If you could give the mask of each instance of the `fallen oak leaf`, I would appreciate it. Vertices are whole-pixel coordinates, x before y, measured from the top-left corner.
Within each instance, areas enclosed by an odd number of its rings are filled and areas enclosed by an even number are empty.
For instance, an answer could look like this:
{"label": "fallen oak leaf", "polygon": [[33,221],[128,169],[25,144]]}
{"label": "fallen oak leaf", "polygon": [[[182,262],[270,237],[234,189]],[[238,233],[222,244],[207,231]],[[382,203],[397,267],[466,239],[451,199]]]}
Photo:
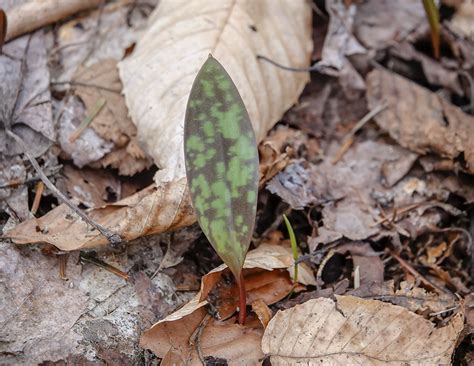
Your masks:
{"label": "fallen oak leaf", "polygon": [[341,364],[363,364],[384,365],[388,363],[396,365],[450,364],[454,347],[463,328],[464,316],[461,312],[455,315],[447,325],[437,329],[432,323],[420,316],[400,307],[374,300],[365,300],[350,296],[336,296],[336,301],[325,298],[314,299],[284,311],[279,311],[268,324],[262,340],[262,351],[270,357],[272,365],[287,365],[293,363],[336,365]]}

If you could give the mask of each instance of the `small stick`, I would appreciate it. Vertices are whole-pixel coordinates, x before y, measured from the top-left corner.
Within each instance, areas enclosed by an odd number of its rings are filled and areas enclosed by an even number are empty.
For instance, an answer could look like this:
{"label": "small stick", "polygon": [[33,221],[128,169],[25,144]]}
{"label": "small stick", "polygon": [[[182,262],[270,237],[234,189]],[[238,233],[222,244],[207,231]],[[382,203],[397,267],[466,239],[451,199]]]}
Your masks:
{"label": "small stick", "polygon": [[74,132],[70,135],[69,140],[71,143],[75,142],[84,131],[94,119],[106,104],[106,100],[104,98],[100,98],[95,105],[93,110],[90,115],[86,116]]}
{"label": "small stick", "polygon": [[431,287],[435,289],[440,293],[449,293],[436,285],[427,279],[407,262],[395,253],[396,252],[391,251],[390,254],[392,257],[396,259],[403,268],[417,279],[418,279],[427,286]]}
{"label": "small stick", "polygon": [[322,69],[321,66],[317,65],[311,66],[312,67],[301,68],[285,66],[278,63],[265,56],[261,55],[257,55],[257,60],[262,60],[267,62],[279,68],[287,71],[298,72],[310,72],[319,71]]}
{"label": "small stick", "polygon": [[1,8],[0,10],[0,54],[2,54],[2,47],[4,43],[6,37],[7,27],[7,18],[5,13]]}
{"label": "small stick", "polygon": [[344,138],[342,143],[331,164],[336,164],[340,160],[350,147],[353,143],[355,134],[368,122],[379,113],[388,107],[388,103],[383,103],[377,106],[366,114],[365,116],[361,118],[351,130]]}
{"label": "small stick", "polygon": [[31,209],[31,213],[35,216],[38,209],[42,196],[44,189],[44,183],[41,181],[39,181],[36,186],[36,191],[35,196]]}
{"label": "small stick", "polygon": [[65,281],[69,279],[67,278],[66,273],[67,265],[69,254],[70,253],[64,253],[66,254],[62,254],[58,255],[59,269],[59,275],[61,279]]}
{"label": "small stick", "polygon": [[128,274],[109,264],[102,261],[94,256],[94,255],[81,252],[80,255],[80,261],[93,264],[110,272],[122,278],[127,281],[129,281],[129,276]]}
{"label": "small stick", "polygon": [[190,347],[191,346],[195,346],[198,354],[198,356],[202,364],[204,365],[206,364],[202,351],[201,344],[200,344],[202,333],[204,329],[207,325],[211,318],[210,314],[206,314],[206,315],[202,320],[198,326],[194,331],[189,340]]}
{"label": "small stick", "polygon": [[62,201],[84,221],[99,231],[110,243],[112,247],[117,247],[122,241],[120,235],[107,229],[101,225],[93,221],[80,209],[69,200],[63,193],[58,190],[45,174],[33,156],[29,152],[28,148],[22,138],[14,133],[10,130],[6,128],[6,133],[16,141],[22,148],[24,153],[44,183],[60,201]]}
{"label": "small stick", "polygon": [[[8,183],[0,186],[0,189],[15,188],[20,187],[18,186],[25,185],[30,183],[34,183],[42,180],[41,179],[38,175],[35,176],[31,178],[30,178],[23,181],[19,180],[15,181],[11,181]],[[62,167],[62,165],[58,165],[49,169],[49,172],[44,174],[49,177],[49,176],[53,176],[59,173],[59,172]]]}
{"label": "small stick", "polygon": [[76,81],[57,81],[55,82],[51,82],[50,84],[54,86],[57,85],[66,85],[68,84],[72,86],[77,86],[93,88],[110,92],[118,94],[120,94],[122,90],[110,88],[96,84],[92,83],[87,83]]}
{"label": "small stick", "polygon": [[7,42],[12,39],[67,17],[75,13],[97,7],[103,0],[37,0],[24,3],[13,8],[7,12],[9,22],[5,40]]}

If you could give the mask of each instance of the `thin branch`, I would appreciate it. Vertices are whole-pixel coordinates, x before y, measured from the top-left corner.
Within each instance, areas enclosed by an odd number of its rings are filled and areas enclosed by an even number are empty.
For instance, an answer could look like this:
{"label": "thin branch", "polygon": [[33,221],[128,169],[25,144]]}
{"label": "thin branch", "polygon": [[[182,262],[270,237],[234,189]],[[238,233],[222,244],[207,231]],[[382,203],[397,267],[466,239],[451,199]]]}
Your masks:
{"label": "thin branch", "polygon": [[259,55],[257,55],[257,60],[262,60],[267,62],[279,68],[287,71],[296,72],[319,72],[323,69],[322,68],[321,66],[316,64],[310,67],[305,68],[301,68],[285,66],[265,56]]}
{"label": "thin branch", "polygon": [[30,154],[27,146],[21,137],[17,135],[7,128],[6,131],[7,135],[11,137],[20,145],[23,150],[23,152],[37,172],[43,182],[58,199],[63,202],[84,221],[99,231],[110,243],[112,247],[117,247],[122,241],[121,237],[118,234],[111,231],[90,219],[84,212],[75,205],[61,192],[56,188],[43,171],[33,156]]}
{"label": "thin branch", "polygon": [[49,83],[53,86],[58,85],[66,85],[68,84],[74,86],[74,85],[78,86],[94,88],[114,93],[119,94],[120,94],[122,90],[105,87],[97,84],[80,82],[78,81],[55,81],[57,82],[53,82]]}

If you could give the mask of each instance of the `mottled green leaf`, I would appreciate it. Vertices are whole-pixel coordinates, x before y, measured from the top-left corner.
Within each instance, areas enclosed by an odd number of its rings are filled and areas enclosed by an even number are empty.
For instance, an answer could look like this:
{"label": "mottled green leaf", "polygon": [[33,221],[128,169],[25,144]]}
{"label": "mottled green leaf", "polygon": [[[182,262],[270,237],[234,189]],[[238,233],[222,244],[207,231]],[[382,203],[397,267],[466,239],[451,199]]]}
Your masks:
{"label": "mottled green leaf", "polygon": [[187,106],[184,133],[184,146],[187,178],[193,204],[201,228],[216,251],[238,279],[250,242],[255,220],[258,185],[258,154],[254,132],[245,106],[233,81],[219,62],[210,55],[199,72],[193,84]]}

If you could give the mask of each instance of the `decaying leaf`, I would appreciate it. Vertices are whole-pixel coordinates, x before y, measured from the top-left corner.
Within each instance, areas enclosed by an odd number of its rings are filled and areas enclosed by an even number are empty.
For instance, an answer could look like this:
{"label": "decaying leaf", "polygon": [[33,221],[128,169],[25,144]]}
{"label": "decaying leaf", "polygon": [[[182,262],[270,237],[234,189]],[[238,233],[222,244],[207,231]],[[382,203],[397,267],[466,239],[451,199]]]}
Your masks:
{"label": "decaying leaf", "polygon": [[364,300],[349,296],[336,296],[336,301],[324,298],[315,299],[276,314],[267,326],[262,341],[263,352],[270,357],[272,365],[288,365],[296,362],[313,365],[320,364],[330,365],[347,364],[404,365],[450,364],[454,347],[463,328],[464,317],[462,313],[456,314],[446,326],[438,328],[420,316],[400,307],[374,300]]}
{"label": "decaying leaf", "polygon": [[240,274],[253,232],[256,214],[259,174],[259,162],[255,135],[245,106],[233,81],[219,62],[210,55],[195,78],[187,104],[184,132],[184,143],[186,174],[194,209],[200,226],[217,253],[231,270],[240,286],[241,282]]}
{"label": "decaying leaf", "polygon": [[[224,322],[210,318],[202,307],[189,315],[175,321],[162,321],[144,333],[140,340],[140,346],[153,351],[158,357],[162,358],[162,365],[198,365],[202,364],[196,348],[199,347],[204,358],[211,357],[219,359],[224,363],[230,365],[248,364],[255,365],[263,356],[259,343],[263,333],[263,329],[258,319],[250,316],[245,326],[235,324],[234,318]],[[198,339],[197,331],[201,332]]]}
{"label": "decaying leaf", "polygon": [[87,309],[88,298],[84,289],[77,286],[70,286],[71,283],[79,283],[81,276],[81,267],[77,263],[77,258],[70,260],[68,268],[71,280],[76,282],[67,282],[59,278],[56,259],[43,256],[40,252],[27,249],[19,250],[10,244],[2,241],[0,245],[0,276],[1,280],[0,321],[1,326],[0,335],[2,340],[0,344],[1,364],[38,364],[46,360],[55,360],[66,356],[73,351],[81,336],[71,329],[81,316]]}
{"label": "decaying leaf", "polygon": [[423,6],[422,1],[402,0],[395,2],[388,0],[369,0],[358,4],[354,27],[356,37],[360,40],[365,47],[376,49],[381,49],[398,40],[403,40],[416,28],[426,21],[426,18]]}
{"label": "decaying leaf", "polygon": [[440,294],[429,292],[406,281],[402,281],[397,288],[393,280],[389,280],[382,283],[373,283],[362,285],[357,289],[349,291],[347,294],[367,299],[370,298],[392,303],[392,304],[404,307],[413,312],[428,314],[432,313],[441,312],[451,309],[455,306],[456,302],[454,297],[444,293]]}
{"label": "decaying leaf", "polygon": [[5,134],[5,127],[9,128],[23,139],[30,149],[30,153],[35,157],[42,156],[55,140],[55,133],[52,119],[51,104],[51,97],[49,89],[49,71],[47,65],[47,58],[43,32],[39,31],[31,35],[14,40],[3,47],[4,54],[0,54],[0,102],[0,121],[4,124],[0,130],[0,152],[8,156],[13,156],[23,152],[20,146]]}
{"label": "decaying leaf", "polygon": [[[257,54],[261,54],[281,63],[301,67],[307,67],[312,49],[311,34],[311,8],[305,0],[283,1],[265,0],[256,2],[227,0],[220,2],[218,8],[214,1],[188,0],[163,0],[150,17],[150,25],[143,37],[137,44],[132,55],[118,64],[130,115],[137,127],[139,140],[161,170],[156,177],[157,182],[178,179],[185,175],[184,158],[182,151],[184,118],[187,99],[197,72],[210,53],[222,63],[236,85],[248,111],[258,141],[262,140],[268,131],[278,120],[286,109],[295,103],[304,86],[309,79],[307,73],[289,73],[257,60]],[[235,44],[243,52],[231,52]]]}
{"label": "decaying leaf", "polygon": [[[389,102],[389,107],[376,116],[375,120],[381,128],[385,130],[398,142],[403,146],[421,154],[433,152],[444,158],[465,160],[465,169],[474,174],[474,145],[472,141],[474,134],[474,117],[465,113],[459,108],[450,103],[442,97],[404,78],[382,70],[374,70],[367,77],[368,88],[367,93],[369,107],[373,108],[383,101]],[[411,95],[411,97],[399,99],[398,95]]]}
{"label": "decaying leaf", "polygon": [[86,109],[86,113],[91,114],[99,100],[104,100],[105,104],[92,121],[90,126],[101,138],[114,144],[113,150],[100,159],[98,163],[104,167],[110,166],[119,170],[119,175],[133,175],[150,166],[151,162],[140,148],[136,140],[136,127],[128,117],[128,111],[123,97],[120,93],[122,88],[118,73],[117,62],[112,59],[106,59],[87,68],[83,67],[76,72],[74,79],[76,84],[75,93],[84,102]]}

